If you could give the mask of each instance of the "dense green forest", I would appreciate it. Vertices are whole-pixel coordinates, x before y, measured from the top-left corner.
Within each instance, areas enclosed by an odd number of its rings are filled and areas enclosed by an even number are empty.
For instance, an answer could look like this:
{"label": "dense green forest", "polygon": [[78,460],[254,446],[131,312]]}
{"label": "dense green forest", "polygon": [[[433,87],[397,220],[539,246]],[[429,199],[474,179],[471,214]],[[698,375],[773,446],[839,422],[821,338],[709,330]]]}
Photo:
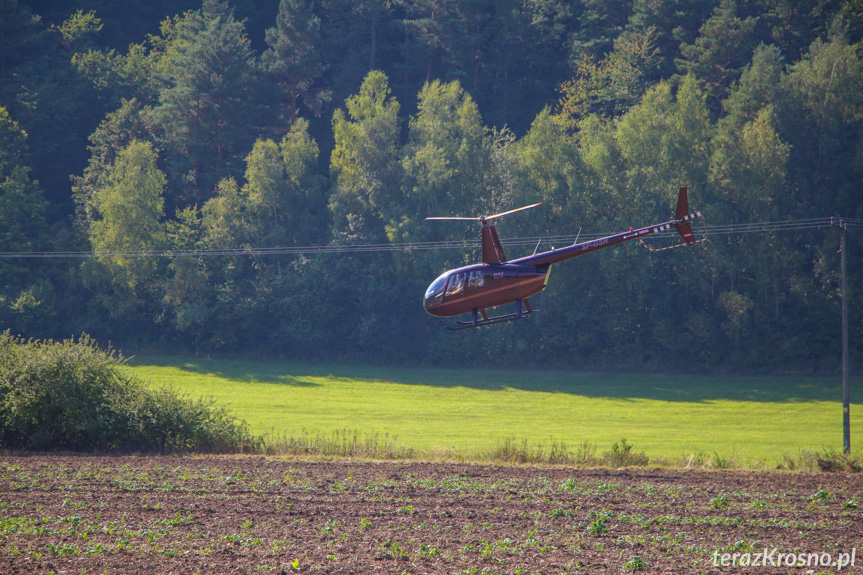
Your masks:
{"label": "dense green forest", "polygon": [[[507,238],[613,232],[669,219],[679,186],[686,185],[706,224],[725,225],[830,217],[863,218],[863,0],[223,0],[61,0],[0,0],[0,326],[24,337],[61,338],[85,332],[125,350],[234,354],[434,365],[499,363],[535,367],[836,371],[840,361],[839,237],[834,229],[714,235],[698,246],[652,254],[633,243],[555,266],[549,288],[534,299],[542,311],[526,321],[454,334],[421,310],[422,293],[441,271],[478,260],[476,249],[375,251],[308,255],[200,255],[192,257],[133,257],[132,252],[476,240],[476,225],[424,222],[426,216],[477,215],[543,201],[542,208],[500,222],[499,233]],[[848,230],[852,359],[863,351],[863,227]],[[12,257],[23,252],[56,252],[54,257]],[[508,256],[526,255],[533,247],[515,247]]]}

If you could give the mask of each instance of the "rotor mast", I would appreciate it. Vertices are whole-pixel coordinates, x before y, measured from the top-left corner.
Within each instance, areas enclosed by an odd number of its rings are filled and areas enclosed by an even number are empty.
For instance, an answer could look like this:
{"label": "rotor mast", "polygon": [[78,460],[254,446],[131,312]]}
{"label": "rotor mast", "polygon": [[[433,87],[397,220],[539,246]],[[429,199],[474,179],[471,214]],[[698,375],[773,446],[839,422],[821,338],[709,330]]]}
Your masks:
{"label": "rotor mast", "polygon": [[499,265],[507,262],[498,234],[492,221],[493,220],[506,215],[540,206],[541,202],[526,206],[487,216],[471,217],[427,217],[426,220],[446,220],[469,221],[476,221],[480,223],[482,227],[481,231],[482,257],[483,263],[490,265]]}

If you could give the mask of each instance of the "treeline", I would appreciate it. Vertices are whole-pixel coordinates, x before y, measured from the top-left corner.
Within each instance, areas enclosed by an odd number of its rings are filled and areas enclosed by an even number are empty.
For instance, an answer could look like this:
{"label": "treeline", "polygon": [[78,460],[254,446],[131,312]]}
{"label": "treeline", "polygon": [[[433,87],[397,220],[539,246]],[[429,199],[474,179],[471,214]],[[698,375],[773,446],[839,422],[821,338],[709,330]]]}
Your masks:
{"label": "treeline", "polygon": [[[0,324],[26,336],[61,338],[80,331],[134,349],[252,354],[432,364],[452,363],[760,370],[834,370],[839,360],[838,239],[832,230],[716,236],[696,247],[653,255],[632,244],[554,267],[550,288],[533,302],[544,310],[529,321],[453,335],[419,305],[426,286],[443,270],[477,260],[472,250],[375,252],[308,256],[262,255],[158,258],[128,256],[130,252],[395,243],[477,237],[473,226],[424,222],[431,215],[479,215],[542,201],[542,209],[505,220],[498,229],[506,237],[612,232],[669,218],[678,186],[685,185],[707,224],[729,224],[838,216],[863,218],[863,63],[860,58],[863,9],[858,2],[503,0],[326,1],[236,2],[209,0],[178,13],[177,2],[133,2],[121,12],[107,1],[0,3],[0,253],[94,251],[97,259],[0,257]],[[863,286],[859,255],[863,242],[853,230],[849,234],[849,286]],[[852,299],[852,344],[860,352],[863,313]]]}

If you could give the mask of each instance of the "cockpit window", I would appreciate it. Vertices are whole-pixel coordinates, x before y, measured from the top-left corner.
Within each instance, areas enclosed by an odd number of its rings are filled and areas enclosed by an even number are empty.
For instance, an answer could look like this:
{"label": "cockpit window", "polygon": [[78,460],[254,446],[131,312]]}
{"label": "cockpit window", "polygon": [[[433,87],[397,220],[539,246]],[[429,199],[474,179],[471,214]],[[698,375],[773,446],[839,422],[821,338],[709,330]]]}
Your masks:
{"label": "cockpit window", "polygon": [[449,296],[455,295],[461,293],[464,287],[465,282],[467,274],[463,272],[462,273],[454,274],[450,277],[450,280],[446,291],[446,295]]}
{"label": "cockpit window", "polygon": [[484,286],[483,272],[480,270],[470,272],[468,283],[468,288],[476,288]]}
{"label": "cockpit window", "polygon": [[447,274],[443,274],[436,279],[429,287],[426,292],[425,297],[427,299],[434,298],[442,295],[447,281]]}

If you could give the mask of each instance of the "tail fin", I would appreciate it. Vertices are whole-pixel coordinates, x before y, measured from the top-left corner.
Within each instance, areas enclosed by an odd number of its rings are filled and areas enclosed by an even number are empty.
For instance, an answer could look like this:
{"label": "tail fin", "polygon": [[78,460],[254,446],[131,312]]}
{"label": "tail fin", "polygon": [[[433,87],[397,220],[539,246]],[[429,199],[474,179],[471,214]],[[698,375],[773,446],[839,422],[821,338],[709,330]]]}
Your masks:
{"label": "tail fin", "polygon": [[678,201],[674,217],[676,221],[673,225],[683,238],[686,244],[697,243],[691,227],[690,220],[701,216],[700,212],[689,213],[688,202],[688,191],[687,187],[680,187],[679,192]]}
{"label": "tail fin", "polygon": [[684,218],[688,213],[688,187],[680,187],[679,192],[677,207],[674,215],[675,220],[680,220]]}

